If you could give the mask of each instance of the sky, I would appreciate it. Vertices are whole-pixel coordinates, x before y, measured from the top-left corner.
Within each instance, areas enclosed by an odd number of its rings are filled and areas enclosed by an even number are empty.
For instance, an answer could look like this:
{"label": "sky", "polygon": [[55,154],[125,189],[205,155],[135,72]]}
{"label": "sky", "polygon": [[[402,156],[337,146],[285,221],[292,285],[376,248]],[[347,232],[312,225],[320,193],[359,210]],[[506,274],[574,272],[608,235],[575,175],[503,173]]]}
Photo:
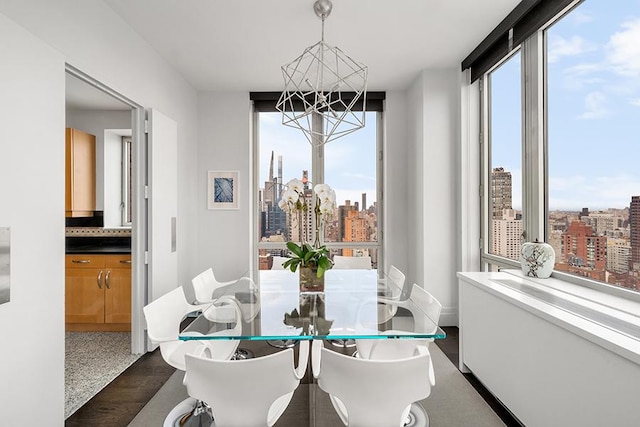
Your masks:
{"label": "sky", "polygon": [[[586,207],[592,210],[628,207],[632,196],[640,193],[640,0],[587,0],[548,29],[549,181],[550,210],[577,210]],[[521,138],[519,54],[499,68],[492,79],[492,122],[493,167],[501,166],[512,173],[514,208],[521,209],[521,150],[518,144]]]}
{"label": "sky", "polygon": [[[367,193],[367,205],[371,206],[376,199],[376,113],[367,113],[364,128],[331,142],[325,144],[325,183],[336,191],[337,204],[341,205],[347,200],[361,202],[362,193]],[[302,170],[309,170],[309,180],[312,176],[311,165],[311,146],[301,130],[282,126],[282,117],[280,113],[260,113],[260,166],[260,187],[268,179],[271,151],[274,150],[274,177],[278,172],[278,156],[283,155],[283,179],[285,183],[293,178],[301,178]]]}

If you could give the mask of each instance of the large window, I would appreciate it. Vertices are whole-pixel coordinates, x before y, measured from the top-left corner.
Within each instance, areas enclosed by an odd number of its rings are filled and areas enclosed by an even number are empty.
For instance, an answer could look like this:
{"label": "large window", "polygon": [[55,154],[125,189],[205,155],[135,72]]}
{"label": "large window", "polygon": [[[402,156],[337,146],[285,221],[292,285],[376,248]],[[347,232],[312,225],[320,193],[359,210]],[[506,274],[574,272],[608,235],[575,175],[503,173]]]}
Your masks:
{"label": "large window", "polygon": [[[517,220],[520,208],[522,235],[528,242],[540,237],[553,246],[556,253],[555,276],[591,286],[614,287],[640,292],[640,173],[638,168],[640,124],[640,2],[609,2],[605,0],[585,0],[552,20],[514,49],[521,53],[523,78],[516,73],[506,73],[515,56],[490,70],[481,78],[481,87],[486,89],[483,98],[483,123],[487,133],[483,177],[488,190],[484,192],[485,232],[484,260],[486,265],[509,267],[516,265],[508,254],[496,250],[496,239],[504,240],[497,247],[508,247],[510,241],[487,222],[496,220],[491,214],[510,197],[495,190],[499,171],[505,183],[511,182],[511,199]],[[522,146],[514,147],[510,158],[504,158],[506,135],[515,121],[522,128]],[[503,109],[505,105],[519,105],[518,118]],[[521,183],[517,183],[513,173],[521,169]],[[512,90],[498,91],[497,83]],[[515,206],[519,196],[522,200],[522,208]],[[509,164],[516,156],[522,158],[515,164]],[[514,136],[509,133],[508,140],[513,143]]]}
{"label": "large window", "polygon": [[308,182],[310,192],[314,184],[325,182],[336,191],[336,209],[327,219],[321,240],[329,247],[331,255],[356,256],[370,256],[375,269],[380,255],[380,229],[378,196],[381,181],[379,164],[381,157],[379,139],[380,112],[372,111],[366,113],[366,127],[316,149],[312,147],[300,130],[290,128],[282,125],[280,112],[256,111],[255,155],[257,160],[256,187],[258,192],[256,205],[258,264],[259,269],[269,269],[272,265],[273,256],[286,256],[288,252],[285,245],[289,240],[299,242],[301,234],[306,241],[315,242],[315,228],[310,226],[308,230],[298,230],[298,222],[278,206],[284,184],[295,178]]}

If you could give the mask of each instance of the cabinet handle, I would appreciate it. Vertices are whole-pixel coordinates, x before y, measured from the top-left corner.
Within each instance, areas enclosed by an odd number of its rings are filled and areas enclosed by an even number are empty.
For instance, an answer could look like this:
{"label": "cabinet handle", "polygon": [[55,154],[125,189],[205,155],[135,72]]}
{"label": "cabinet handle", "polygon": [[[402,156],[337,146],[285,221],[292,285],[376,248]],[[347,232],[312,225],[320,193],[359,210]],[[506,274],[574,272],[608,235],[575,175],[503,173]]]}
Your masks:
{"label": "cabinet handle", "polygon": [[87,264],[91,262],[91,260],[85,259],[74,259],[73,258],[72,263],[81,264]]}
{"label": "cabinet handle", "polygon": [[111,271],[107,271],[105,278],[105,285],[107,289],[110,289],[109,279]]}
{"label": "cabinet handle", "polygon": [[123,264],[130,264],[133,262],[130,260],[120,260],[119,262]]}
{"label": "cabinet handle", "polygon": [[103,272],[104,271],[100,270],[97,277],[97,284],[100,289],[102,289],[102,283],[101,281]]}

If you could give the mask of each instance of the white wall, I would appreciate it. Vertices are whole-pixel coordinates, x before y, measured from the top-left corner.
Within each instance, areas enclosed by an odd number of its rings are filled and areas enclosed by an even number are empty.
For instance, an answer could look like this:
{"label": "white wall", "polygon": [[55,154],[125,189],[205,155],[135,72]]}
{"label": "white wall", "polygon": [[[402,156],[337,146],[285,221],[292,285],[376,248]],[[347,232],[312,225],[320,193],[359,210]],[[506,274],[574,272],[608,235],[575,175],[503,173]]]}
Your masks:
{"label": "white wall", "polygon": [[405,92],[387,91],[386,96],[384,118],[384,148],[383,191],[385,203],[385,209],[383,213],[384,230],[383,243],[385,248],[384,263],[386,270],[392,265],[407,273],[410,263],[409,255],[412,251],[406,240],[411,236],[407,222],[407,207],[409,199],[407,164],[407,101]]}
{"label": "white wall", "polygon": [[[0,306],[0,382],[0,425],[27,425],[36,410],[38,420],[45,420],[48,425],[63,425],[64,393],[64,319],[62,309],[64,302],[64,60],[61,55],[0,14],[0,56],[3,62],[0,71],[0,122],[3,132],[0,148],[0,226],[11,227],[11,301]],[[39,397],[35,410],[33,398],[36,391]]]}
{"label": "white wall", "polygon": [[408,270],[407,279],[420,284],[437,298],[443,306],[440,323],[444,325],[457,325],[457,304],[456,277],[458,245],[457,218],[458,201],[457,197],[458,185],[460,106],[459,71],[455,69],[425,70],[408,90],[408,182],[409,196],[408,231],[411,264]]}
{"label": "white wall", "polygon": [[34,0],[27,2],[0,0],[0,41],[0,52],[3,61],[0,70],[0,118],[4,131],[0,149],[0,225],[11,227],[11,303],[0,305],[0,341],[4,344],[0,353],[0,377],[3,385],[0,389],[0,417],[3,425],[24,425],[22,420],[34,411],[32,396],[35,389],[42,398],[37,401],[37,418],[52,426],[64,425],[64,181],[65,61],[143,106],[157,109],[178,122],[178,175],[179,199],[178,224],[179,278],[189,278],[194,268],[195,239],[197,226],[192,213],[196,195],[197,121],[197,93],[129,27],[100,1]]}
{"label": "white wall", "polygon": [[424,269],[424,244],[423,240],[424,220],[424,212],[422,212],[422,187],[424,168],[423,154],[424,150],[424,115],[423,110],[424,80],[422,74],[412,85],[407,92],[407,136],[408,140],[406,164],[407,174],[407,186],[408,198],[406,207],[408,234],[407,245],[410,249],[408,256],[409,263],[406,274],[406,280],[411,283],[420,282],[421,287],[426,285],[422,280]]}
{"label": "white wall", "polygon": [[193,219],[192,207],[196,204],[197,114],[197,92],[149,46],[146,42],[106,5],[99,0],[30,0],[26,2],[7,0],[0,0],[0,11],[63,54],[65,61],[114,90],[146,108],[155,108],[178,123],[178,242],[178,274],[179,282],[190,279],[195,267],[195,258],[192,254],[195,246],[197,225]]}
{"label": "white wall", "polygon": [[[252,211],[250,189],[252,177],[251,143],[251,108],[248,92],[210,92],[200,94],[198,107],[199,121],[198,173],[197,200],[194,210],[197,214],[198,234],[196,257],[196,271],[200,272],[212,266],[218,280],[231,280],[241,276],[250,268]],[[239,171],[239,210],[207,210],[207,174],[208,170]]]}

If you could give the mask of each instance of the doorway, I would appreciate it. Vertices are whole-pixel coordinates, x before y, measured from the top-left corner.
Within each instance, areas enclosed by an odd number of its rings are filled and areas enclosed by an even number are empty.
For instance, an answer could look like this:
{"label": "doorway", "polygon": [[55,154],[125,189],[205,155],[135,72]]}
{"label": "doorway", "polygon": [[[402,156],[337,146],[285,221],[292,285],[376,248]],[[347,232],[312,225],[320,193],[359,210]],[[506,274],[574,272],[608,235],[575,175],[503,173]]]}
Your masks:
{"label": "doorway", "polygon": [[[65,227],[66,261],[67,268],[65,314],[66,329],[65,390],[65,419],[144,353],[144,323],[141,310],[145,296],[146,270],[141,254],[145,249],[146,204],[137,189],[145,182],[146,158],[141,129],[144,112],[142,107],[71,66],[66,66],[66,128],[77,130],[95,137],[95,207],[92,213],[76,217],[67,215]],[[83,311],[87,302],[74,297],[69,286],[77,287],[90,286],[94,293],[105,300],[99,304],[95,298],[89,303],[93,318]],[[70,255],[83,257],[75,265]]]}

